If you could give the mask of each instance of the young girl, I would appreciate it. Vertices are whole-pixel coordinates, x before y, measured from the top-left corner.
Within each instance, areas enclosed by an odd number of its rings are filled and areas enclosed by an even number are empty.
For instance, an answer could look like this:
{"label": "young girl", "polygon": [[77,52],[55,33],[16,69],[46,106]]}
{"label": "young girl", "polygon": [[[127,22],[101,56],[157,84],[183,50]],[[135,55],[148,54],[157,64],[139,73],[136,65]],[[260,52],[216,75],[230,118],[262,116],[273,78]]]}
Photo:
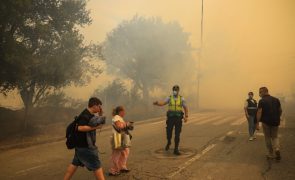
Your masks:
{"label": "young girl", "polygon": [[[116,176],[121,174],[119,173],[127,173],[130,171],[127,167],[127,160],[129,153],[129,148],[124,148],[122,149],[114,149],[112,150],[111,161],[111,167],[109,171],[109,175],[112,176]],[[123,121],[123,117],[125,116],[125,111],[123,107],[122,106],[118,106],[113,110],[113,114],[112,125],[114,126],[113,131],[113,133],[121,133],[129,127],[132,126],[132,123]]]}

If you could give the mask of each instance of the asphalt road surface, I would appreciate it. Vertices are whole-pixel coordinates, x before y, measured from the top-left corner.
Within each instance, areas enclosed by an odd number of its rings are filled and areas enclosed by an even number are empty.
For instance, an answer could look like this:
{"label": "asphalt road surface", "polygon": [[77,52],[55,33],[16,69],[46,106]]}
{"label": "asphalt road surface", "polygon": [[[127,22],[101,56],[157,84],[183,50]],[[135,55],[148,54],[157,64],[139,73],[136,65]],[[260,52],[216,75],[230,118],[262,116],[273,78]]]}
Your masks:
{"label": "asphalt road surface", "polygon": [[[294,170],[294,153],[290,153],[289,158],[284,158],[284,152],[282,153],[283,159],[280,163],[265,160],[265,150],[263,138],[263,134],[258,132],[256,141],[248,142],[247,127],[246,120],[242,113],[226,113],[208,112],[206,113],[199,113],[191,115],[188,122],[183,125],[181,136],[180,150],[183,155],[179,156],[173,156],[173,143],[171,151],[166,152],[164,149],[166,143],[165,130],[165,118],[160,118],[156,121],[148,121],[144,123],[135,124],[135,129],[133,132],[133,139],[128,162],[128,167],[132,172],[116,177],[109,177],[106,175],[106,179],[197,179],[295,179]],[[67,150],[64,141],[60,141],[19,149],[13,149],[0,152],[0,180],[13,179],[22,179],[55,180],[62,179],[66,169],[73,157],[74,150]],[[111,129],[109,128],[97,135],[97,144],[101,153],[99,156],[102,162],[105,173],[107,172],[109,165],[111,149],[109,141],[110,141]],[[94,179],[93,174],[84,168],[79,168],[73,178],[83,180]],[[294,140],[294,128],[291,132],[286,131],[284,135],[290,135],[285,139],[290,139]],[[295,150],[293,145],[289,150]],[[284,129],[285,122],[281,123]]]}

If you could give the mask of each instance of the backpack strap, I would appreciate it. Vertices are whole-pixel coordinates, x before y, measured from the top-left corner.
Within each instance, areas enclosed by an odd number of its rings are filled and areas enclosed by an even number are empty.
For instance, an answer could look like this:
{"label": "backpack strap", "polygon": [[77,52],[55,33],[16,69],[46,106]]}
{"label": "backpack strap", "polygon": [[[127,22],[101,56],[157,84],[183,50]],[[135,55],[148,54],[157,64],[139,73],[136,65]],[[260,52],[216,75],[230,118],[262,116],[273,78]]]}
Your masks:
{"label": "backpack strap", "polygon": [[79,116],[75,116],[74,118],[75,128],[75,132],[79,131],[78,130],[78,122],[80,115]]}

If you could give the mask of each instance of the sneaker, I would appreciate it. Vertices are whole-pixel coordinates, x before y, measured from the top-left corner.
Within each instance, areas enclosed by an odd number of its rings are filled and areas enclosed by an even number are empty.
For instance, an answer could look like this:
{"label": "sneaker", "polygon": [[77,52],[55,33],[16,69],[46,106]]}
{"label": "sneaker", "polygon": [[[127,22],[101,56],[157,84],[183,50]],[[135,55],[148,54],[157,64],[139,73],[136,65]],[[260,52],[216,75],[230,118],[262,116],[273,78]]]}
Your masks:
{"label": "sneaker", "polygon": [[175,149],[174,152],[174,154],[178,156],[181,155],[181,154],[178,149]]}
{"label": "sneaker", "polygon": [[112,173],[110,172],[107,174],[110,176],[119,176],[121,174],[118,172]]}
{"label": "sneaker", "polygon": [[253,141],[254,139],[255,138],[251,137],[250,136],[249,141]]}
{"label": "sneaker", "polygon": [[128,173],[132,170],[126,169],[121,169],[120,172],[123,173]]}
{"label": "sneaker", "polygon": [[277,150],[276,152],[275,150],[275,155],[276,155],[275,159],[278,161],[282,160],[281,159],[281,155],[279,150]]}
{"label": "sneaker", "polygon": [[269,161],[270,160],[275,158],[273,154],[274,153],[268,153],[270,154],[266,155],[266,157]]}

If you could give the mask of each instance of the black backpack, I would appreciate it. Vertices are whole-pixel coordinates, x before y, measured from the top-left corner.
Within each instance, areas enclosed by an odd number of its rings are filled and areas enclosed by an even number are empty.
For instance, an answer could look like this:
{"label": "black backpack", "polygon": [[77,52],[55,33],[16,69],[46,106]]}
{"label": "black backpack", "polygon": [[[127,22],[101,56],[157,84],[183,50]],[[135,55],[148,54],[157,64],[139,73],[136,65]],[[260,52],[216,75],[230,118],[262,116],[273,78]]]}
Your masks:
{"label": "black backpack", "polygon": [[72,149],[76,147],[77,139],[77,130],[78,126],[77,123],[78,117],[77,115],[74,119],[74,121],[69,124],[66,129],[66,145],[68,149]]}

